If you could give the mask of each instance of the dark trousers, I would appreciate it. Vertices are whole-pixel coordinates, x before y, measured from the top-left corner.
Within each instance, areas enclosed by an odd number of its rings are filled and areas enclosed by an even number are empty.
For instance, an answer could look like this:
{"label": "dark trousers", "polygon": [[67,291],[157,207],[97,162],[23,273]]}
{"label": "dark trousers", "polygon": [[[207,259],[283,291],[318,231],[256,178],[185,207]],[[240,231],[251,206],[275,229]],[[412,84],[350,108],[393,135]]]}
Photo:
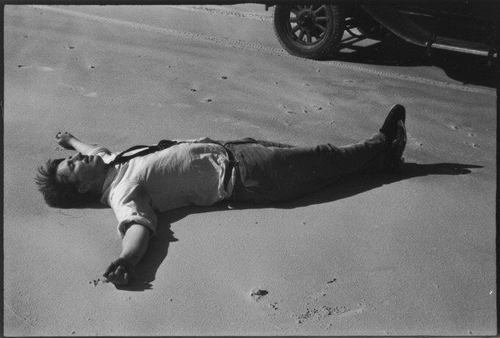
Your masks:
{"label": "dark trousers", "polygon": [[369,139],[355,144],[339,147],[329,144],[325,144],[309,147],[300,147],[277,143],[256,140],[249,138],[237,141],[226,142],[225,146],[233,155],[236,162],[236,181],[230,201],[250,201],[258,203],[286,201],[297,198],[325,187],[349,175],[376,172],[382,170],[387,144],[383,135],[379,133]]}

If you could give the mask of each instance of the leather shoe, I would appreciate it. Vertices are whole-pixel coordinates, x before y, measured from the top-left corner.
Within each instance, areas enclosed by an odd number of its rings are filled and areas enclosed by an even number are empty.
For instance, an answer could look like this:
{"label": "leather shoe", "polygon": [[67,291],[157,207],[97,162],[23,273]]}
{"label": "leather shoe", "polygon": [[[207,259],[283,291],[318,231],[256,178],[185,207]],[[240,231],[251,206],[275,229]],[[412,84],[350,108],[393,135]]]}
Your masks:
{"label": "leather shoe", "polygon": [[397,134],[397,129],[398,121],[402,121],[404,125],[405,121],[406,114],[404,106],[399,104],[395,104],[390,110],[381,128],[380,127],[380,132],[384,134],[389,144],[396,138]]}
{"label": "leather shoe", "polygon": [[402,168],[402,164],[404,163],[404,159],[402,157],[407,141],[407,135],[405,126],[403,121],[399,120],[396,126],[396,136],[393,141],[389,144],[389,148],[387,151],[387,157],[386,168],[388,172],[395,173],[400,173]]}

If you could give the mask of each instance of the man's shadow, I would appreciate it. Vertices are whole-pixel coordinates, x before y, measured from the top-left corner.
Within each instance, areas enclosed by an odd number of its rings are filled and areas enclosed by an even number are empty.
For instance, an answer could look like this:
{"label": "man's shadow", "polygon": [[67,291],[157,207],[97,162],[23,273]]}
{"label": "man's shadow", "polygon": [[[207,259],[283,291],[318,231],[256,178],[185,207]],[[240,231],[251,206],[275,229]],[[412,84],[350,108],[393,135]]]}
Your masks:
{"label": "man's shadow", "polygon": [[[245,203],[231,203],[232,209],[280,208],[285,209],[291,209],[299,207],[330,202],[342,199],[380,187],[384,185],[411,178],[432,175],[462,175],[471,173],[471,169],[483,168],[477,165],[450,163],[419,164],[415,163],[404,163],[401,172],[397,174],[357,175],[350,177],[320,191],[290,202],[260,205],[256,205]],[[171,243],[177,241],[171,229],[171,224],[190,214],[225,211],[230,210],[227,203],[220,203],[211,207],[186,207],[174,210],[158,215],[158,230],[156,236],[152,238],[147,252],[136,268],[135,278],[128,286],[120,288],[129,291],[144,291],[152,288],[152,283],[156,277],[156,272],[167,256]]]}
{"label": "man's shadow", "polygon": [[342,40],[340,51],[333,59],[339,61],[377,65],[412,67],[421,66],[435,66],[441,68],[449,78],[467,84],[479,85],[492,88],[496,88],[497,82],[497,77],[500,65],[493,66],[488,65],[487,58],[466,54],[432,49],[429,56],[425,48],[413,45],[402,40],[390,34],[387,34],[380,40],[367,39],[361,36],[348,37]]}

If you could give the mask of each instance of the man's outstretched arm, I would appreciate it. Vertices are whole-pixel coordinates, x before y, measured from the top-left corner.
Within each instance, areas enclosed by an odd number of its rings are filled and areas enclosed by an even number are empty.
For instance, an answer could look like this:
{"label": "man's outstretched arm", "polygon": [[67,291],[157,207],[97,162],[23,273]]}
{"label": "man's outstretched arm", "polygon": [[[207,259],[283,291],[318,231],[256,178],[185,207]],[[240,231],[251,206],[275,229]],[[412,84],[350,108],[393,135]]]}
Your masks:
{"label": "man's outstretched arm", "polygon": [[150,235],[150,230],[147,228],[139,224],[131,224],[128,228],[122,240],[122,251],[119,258],[115,261],[111,263],[104,274],[105,278],[116,285],[124,285],[128,284],[135,267],[145,253],[148,247]]}
{"label": "man's outstretched arm", "polygon": [[74,150],[81,153],[85,155],[89,154],[100,146],[96,144],[88,144],[80,140],[71,134],[67,132],[57,132],[55,139],[58,144],[66,149],[70,150]]}

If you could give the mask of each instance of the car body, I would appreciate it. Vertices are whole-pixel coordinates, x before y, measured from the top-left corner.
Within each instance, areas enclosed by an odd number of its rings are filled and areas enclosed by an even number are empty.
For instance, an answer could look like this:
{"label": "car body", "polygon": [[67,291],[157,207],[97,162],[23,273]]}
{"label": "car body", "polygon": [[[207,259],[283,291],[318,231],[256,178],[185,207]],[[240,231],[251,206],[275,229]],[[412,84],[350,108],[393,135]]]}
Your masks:
{"label": "car body", "polygon": [[382,40],[388,31],[409,43],[425,48],[430,52],[434,49],[439,49],[487,57],[491,61],[498,61],[498,29],[500,18],[500,2],[475,0],[421,1],[354,0],[322,1],[310,0],[276,4],[274,15],[274,26],[275,32],[282,46],[293,55],[314,59],[334,58],[341,47],[343,35],[346,31],[353,35]]}

